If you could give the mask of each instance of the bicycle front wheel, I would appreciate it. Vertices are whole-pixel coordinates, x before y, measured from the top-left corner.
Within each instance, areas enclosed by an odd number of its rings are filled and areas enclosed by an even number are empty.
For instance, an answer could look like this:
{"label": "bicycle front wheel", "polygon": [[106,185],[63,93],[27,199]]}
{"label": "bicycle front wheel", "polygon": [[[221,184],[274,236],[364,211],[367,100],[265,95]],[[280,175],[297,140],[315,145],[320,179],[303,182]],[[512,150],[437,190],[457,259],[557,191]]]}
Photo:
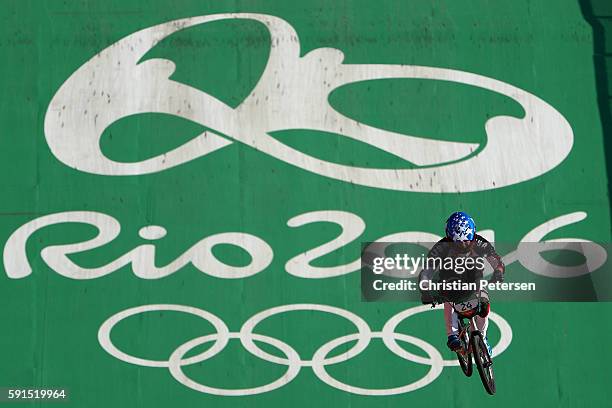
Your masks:
{"label": "bicycle front wheel", "polygon": [[488,350],[481,333],[473,333],[471,339],[474,358],[481,380],[485,389],[490,395],[494,395],[496,391],[495,382],[492,365],[492,359],[489,354]]}

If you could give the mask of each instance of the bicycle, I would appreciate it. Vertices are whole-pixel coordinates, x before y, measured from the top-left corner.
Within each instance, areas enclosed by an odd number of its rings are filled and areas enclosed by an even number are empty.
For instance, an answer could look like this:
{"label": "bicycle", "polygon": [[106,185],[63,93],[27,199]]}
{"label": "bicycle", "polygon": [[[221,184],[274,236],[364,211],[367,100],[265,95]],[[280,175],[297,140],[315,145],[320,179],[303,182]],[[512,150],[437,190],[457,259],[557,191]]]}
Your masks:
{"label": "bicycle", "polygon": [[[463,372],[467,377],[471,376],[473,371],[472,364],[472,358],[478,370],[480,378],[484,387],[488,394],[494,395],[496,391],[495,380],[492,367],[493,361],[490,355],[482,333],[478,329],[476,324],[475,317],[480,313],[481,303],[481,297],[479,291],[471,298],[462,302],[449,302],[457,313],[459,318],[459,336],[461,343],[461,348],[456,353],[461,368]],[[436,302],[433,302],[432,307],[436,307]]]}

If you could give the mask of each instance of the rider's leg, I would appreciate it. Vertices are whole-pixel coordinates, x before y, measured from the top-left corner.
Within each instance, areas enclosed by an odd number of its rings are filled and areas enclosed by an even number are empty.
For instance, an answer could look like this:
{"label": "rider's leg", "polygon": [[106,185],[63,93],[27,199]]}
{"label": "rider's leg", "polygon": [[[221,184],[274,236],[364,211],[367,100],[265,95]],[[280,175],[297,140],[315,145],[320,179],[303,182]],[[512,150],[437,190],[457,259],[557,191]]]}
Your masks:
{"label": "rider's leg", "polygon": [[447,334],[448,338],[447,345],[452,351],[458,350],[461,346],[460,340],[458,336],[459,330],[459,321],[458,316],[451,304],[445,301],[444,306],[444,315],[446,327]]}
{"label": "rider's leg", "polygon": [[483,335],[485,337],[486,337],[488,325],[488,316],[484,317],[476,316],[476,325],[478,329]]}
{"label": "rider's leg", "polygon": [[446,327],[447,336],[453,335],[457,335],[459,331],[459,325],[458,318],[457,314],[451,304],[445,301],[444,306],[444,316]]}
{"label": "rider's leg", "polygon": [[476,325],[483,335],[486,339],[487,330],[488,326],[488,315],[490,312],[490,304],[488,296],[486,292],[482,294],[483,296],[481,305],[480,314],[476,316]]}
{"label": "rider's leg", "polygon": [[490,345],[488,341],[487,335],[488,321],[488,314],[490,310],[490,305],[487,305],[487,309],[486,313],[483,313],[485,317],[482,317],[477,315],[475,319],[476,321],[476,325],[479,331],[483,334],[483,338],[487,347],[490,356],[493,357],[492,347]]}

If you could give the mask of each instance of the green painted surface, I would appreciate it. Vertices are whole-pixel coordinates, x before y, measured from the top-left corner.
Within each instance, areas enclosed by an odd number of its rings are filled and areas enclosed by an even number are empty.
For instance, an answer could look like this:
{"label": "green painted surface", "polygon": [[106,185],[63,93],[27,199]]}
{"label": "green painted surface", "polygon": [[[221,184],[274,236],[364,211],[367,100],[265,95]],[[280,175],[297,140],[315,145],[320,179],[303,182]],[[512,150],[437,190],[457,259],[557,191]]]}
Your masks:
{"label": "green painted surface", "polygon": [[[163,225],[169,234],[156,243],[156,266],[166,265],[202,238],[223,232],[245,232],[263,239],[274,251],[271,265],[251,277],[236,279],[215,278],[189,264],[166,278],[147,280],[133,276],[130,265],[93,280],[74,280],[61,276],[41,259],[40,250],[51,245],[81,242],[97,234],[92,226],[72,224],[50,226],[33,234],[26,249],[34,273],[20,280],[1,275],[0,386],[69,387],[74,407],[147,406],[390,406],[401,404],[475,406],[493,401],[499,406],[602,406],[607,404],[606,376],[612,359],[604,350],[610,335],[610,303],[493,304],[512,327],[513,339],[508,349],[495,359],[498,394],[487,396],[477,378],[465,379],[456,367],[447,367],[430,385],[408,393],[386,397],[362,396],[340,391],[320,381],[307,366],[285,387],[255,396],[223,397],[198,393],[176,382],[165,368],[138,367],[113,358],[101,348],[96,335],[100,326],[111,315],[127,308],[150,303],[177,303],[210,310],[235,331],[253,314],[275,306],[294,303],[317,303],[338,306],[361,316],[373,330],[380,330],[389,317],[411,305],[361,303],[358,272],[326,279],[303,279],[285,272],[285,263],[298,254],[335,238],[341,228],[324,222],[291,229],[286,222],[294,216],[317,210],[342,210],[358,215],[367,225],[361,237],[313,263],[317,267],[349,263],[358,256],[360,243],[401,231],[424,231],[441,235],[447,214],[460,208],[472,213],[480,229],[493,229],[498,241],[517,241],[534,228],[558,216],[584,210],[587,219],[552,232],[547,238],[575,237],[610,243],[610,221],[602,125],[598,111],[592,31],[576,2],[442,2],[433,7],[423,2],[256,2],[114,2],[21,2],[8,3],[1,12],[0,47],[5,63],[0,67],[1,181],[0,235],[4,241],[20,226],[42,215],[67,211],[97,211],[115,217],[121,224],[121,234],[108,245],[70,257],[84,268],[104,265],[145,242],[137,233],[143,225]],[[361,186],[314,174],[238,143],[163,172],[139,176],[110,177],[81,172],[64,165],[50,152],[43,127],[46,110],[55,92],[74,71],[102,49],[137,30],[178,18],[228,12],[252,12],[279,16],[299,32],[302,53],[329,46],[344,51],[345,63],[418,65],[451,68],[491,77],[521,88],[545,100],[566,118],[575,134],[571,153],[559,166],[532,180],[484,192],[439,194],[396,191]],[[346,86],[330,96],[331,105],[352,118],[382,129],[445,140],[485,144],[484,121],[498,114],[522,117],[521,107],[499,94],[450,82],[395,79]],[[171,58],[178,67],[172,78],[200,89],[236,107],[259,79],[269,51],[267,32],[262,25],[247,21],[222,21],[187,29],[167,38],[144,58]],[[117,160],[136,161],[170,150],[202,132],[202,126],[171,115],[145,114],[122,119],[108,128],[100,143],[105,154]],[[187,340],[214,332],[211,325],[194,317],[167,311],[128,319],[117,326],[112,338],[125,352],[162,359]],[[326,368],[336,378],[359,387],[391,388],[423,378],[429,367],[401,360],[375,339],[363,353],[349,361]],[[276,380],[287,368],[255,358],[234,339],[220,355],[184,369],[193,378],[214,387],[249,388]],[[267,319],[256,330],[289,343],[306,360],[325,342],[355,330],[346,320],[324,313],[299,311]],[[354,141],[321,132],[298,130],[273,135],[287,144],[328,161],[370,167],[411,168],[415,165]],[[441,312],[416,315],[397,329],[431,343],[448,359]],[[228,264],[243,265],[249,261],[245,254],[219,247],[215,254]],[[499,337],[494,324],[489,337]]]}

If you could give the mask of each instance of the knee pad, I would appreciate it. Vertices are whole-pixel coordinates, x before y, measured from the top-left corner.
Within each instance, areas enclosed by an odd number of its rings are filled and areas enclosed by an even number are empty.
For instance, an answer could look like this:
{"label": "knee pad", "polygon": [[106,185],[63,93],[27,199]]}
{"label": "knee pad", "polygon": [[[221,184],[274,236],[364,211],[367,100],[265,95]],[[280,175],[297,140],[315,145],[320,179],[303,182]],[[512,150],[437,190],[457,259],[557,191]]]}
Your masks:
{"label": "knee pad", "polygon": [[482,318],[483,318],[487,317],[490,311],[490,303],[488,302],[482,302],[480,306],[480,311],[478,315]]}

